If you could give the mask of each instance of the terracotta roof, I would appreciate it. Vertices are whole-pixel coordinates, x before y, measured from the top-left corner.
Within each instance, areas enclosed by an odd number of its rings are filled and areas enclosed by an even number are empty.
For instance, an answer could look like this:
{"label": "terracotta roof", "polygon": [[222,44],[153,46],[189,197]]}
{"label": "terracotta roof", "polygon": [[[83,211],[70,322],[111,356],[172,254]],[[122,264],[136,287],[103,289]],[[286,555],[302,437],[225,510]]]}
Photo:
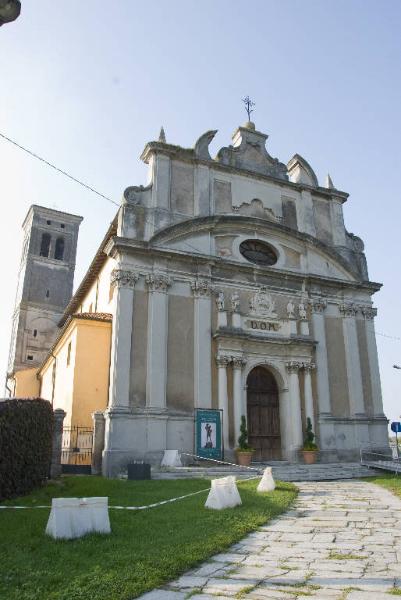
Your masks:
{"label": "terracotta roof", "polygon": [[75,313],[88,291],[95,281],[101,269],[106,261],[107,257],[103,250],[109,239],[117,234],[117,214],[109,226],[109,227],[86,273],[77,289],[66,308],[58,324],[59,327],[63,327],[69,317]]}
{"label": "terracotta roof", "polygon": [[90,320],[98,321],[111,322],[112,320],[112,314],[110,313],[92,313],[86,312],[84,313],[76,313],[72,315],[71,316],[69,320],[72,320],[73,318],[77,319]]}

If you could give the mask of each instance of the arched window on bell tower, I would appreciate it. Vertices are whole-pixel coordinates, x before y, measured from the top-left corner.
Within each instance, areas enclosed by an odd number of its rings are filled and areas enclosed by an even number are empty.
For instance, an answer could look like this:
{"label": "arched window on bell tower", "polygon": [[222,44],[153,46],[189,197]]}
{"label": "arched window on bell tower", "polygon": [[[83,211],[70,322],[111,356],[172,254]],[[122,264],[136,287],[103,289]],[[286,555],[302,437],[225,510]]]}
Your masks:
{"label": "arched window on bell tower", "polygon": [[64,254],[64,246],[65,246],[64,242],[64,238],[60,237],[56,240],[54,259],[59,260],[63,260]]}
{"label": "arched window on bell tower", "polygon": [[51,238],[50,234],[46,233],[42,233],[40,252],[40,256],[44,257],[48,257],[50,248]]}

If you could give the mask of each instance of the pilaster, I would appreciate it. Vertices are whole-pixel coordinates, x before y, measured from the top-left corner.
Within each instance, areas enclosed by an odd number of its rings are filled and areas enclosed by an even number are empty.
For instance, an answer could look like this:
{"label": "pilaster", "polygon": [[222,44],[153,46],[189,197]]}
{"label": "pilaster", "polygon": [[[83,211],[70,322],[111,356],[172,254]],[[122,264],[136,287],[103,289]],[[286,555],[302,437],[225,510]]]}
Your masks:
{"label": "pilaster", "polygon": [[223,412],[223,439],[225,452],[229,449],[229,423],[228,404],[227,381],[227,367],[231,360],[231,357],[223,354],[219,354],[216,356],[216,360],[218,371],[218,399],[219,407]]}
{"label": "pilaster", "polygon": [[116,269],[111,272],[111,284],[114,288],[114,295],[113,299],[114,305],[113,315],[112,334],[110,372],[109,401],[108,409],[112,411],[115,410],[125,411],[129,411],[129,387],[130,381],[131,359],[132,328],[133,318],[134,288],[139,277],[138,274],[130,270]]}
{"label": "pilaster", "polygon": [[211,372],[211,295],[212,289],[209,280],[203,279],[195,279],[191,284],[191,288],[194,298],[194,399],[195,407],[200,408],[210,408],[212,403],[211,392],[211,381],[212,377]]}
{"label": "pilaster", "polygon": [[302,421],[301,412],[300,385],[299,387],[299,371],[301,364],[295,361],[286,362],[286,369],[288,373],[289,385],[289,411],[291,418],[292,437],[291,442],[291,451],[295,459],[296,452],[302,447],[303,441]]}
{"label": "pilaster", "polygon": [[372,307],[361,307],[361,312],[365,321],[365,326],[370,377],[374,415],[377,416],[383,416],[383,408],[380,373],[379,366],[376,339],[374,321],[374,319],[377,315],[377,309]]}
{"label": "pilaster", "polygon": [[246,408],[245,406],[242,382],[242,371],[247,362],[245,358],[241,356],[232,356],[233,374],[233,393],[234,415],[234,446],[235,446],[240,433],[241,417],[246,415]]}
{"label": "pilaster", "polygon": [[146,276],[145,281],[149,293],[148,308],[148,343],[147,366],[146,393],[146,403],[147,407],[158,408],[166,408],[167,358],[168,320],[168,290],[172,283],[168,276],[162,273],[151,273]]}
{"label": "pilaster", "polygon": [[314,339],[318,342],[315,352],[315,360],[318,373],[317,382],[318,404],[319,416],[331,416],[331,405],[329,381],[328,361],[324,312],[327,306],[327,300],[324,298],[312,298],[309,302],[312,313],[312,323]]}
{"label": "pilaster", "polygon": [[364,415],[365,411],[362,379],[358,338],[357,329],[356,316],[358,312],[358,307],[352,303],[344,303],[339,306],[339,311],[343,319],[343,332],[349,393],[350,407],[350,412],[352,416]]}

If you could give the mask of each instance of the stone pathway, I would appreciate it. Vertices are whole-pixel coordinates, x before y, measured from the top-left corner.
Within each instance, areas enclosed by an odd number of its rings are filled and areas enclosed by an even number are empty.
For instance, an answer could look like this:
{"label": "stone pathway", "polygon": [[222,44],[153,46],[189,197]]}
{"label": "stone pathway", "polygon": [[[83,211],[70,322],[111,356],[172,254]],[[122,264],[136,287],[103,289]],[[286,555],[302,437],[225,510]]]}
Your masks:
{"label": "stone pathway", "polygon": [[300,490],[295,508],[261,528],[230,548],[226,553],[213,556],[209,561],[166,586],[141,596],[141,600],[220,600],[236,598],[251,600],[279,599],[352,600],[391,600],[391,593],[401,593],[401,500],[383,488],[365,482],[364,481],[308,482],[297,484]]}

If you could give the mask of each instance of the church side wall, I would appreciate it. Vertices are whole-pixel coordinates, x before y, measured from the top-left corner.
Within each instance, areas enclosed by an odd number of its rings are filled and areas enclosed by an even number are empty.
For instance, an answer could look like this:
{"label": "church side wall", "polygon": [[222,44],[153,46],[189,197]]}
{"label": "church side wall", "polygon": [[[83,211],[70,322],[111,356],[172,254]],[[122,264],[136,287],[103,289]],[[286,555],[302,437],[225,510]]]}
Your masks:
{"label": "church side wall", "polygon": [[113,304],[112,301],[112,297],[110,276],[112,271],[115,267],[115,260],[111,258],[107,258],[107,259],[94,283],[91,286],[77,311],[78,312],[98,312],[111,313]]}
{"label": "church side wall", "polygon": [[34,368],[32,369],[27,369],[21,370],[16,372],[14,376],[15,384],[14,396],[18,398],[26,398],[39,397],[40,391],[40,383],[37,377],[38,368]]}

